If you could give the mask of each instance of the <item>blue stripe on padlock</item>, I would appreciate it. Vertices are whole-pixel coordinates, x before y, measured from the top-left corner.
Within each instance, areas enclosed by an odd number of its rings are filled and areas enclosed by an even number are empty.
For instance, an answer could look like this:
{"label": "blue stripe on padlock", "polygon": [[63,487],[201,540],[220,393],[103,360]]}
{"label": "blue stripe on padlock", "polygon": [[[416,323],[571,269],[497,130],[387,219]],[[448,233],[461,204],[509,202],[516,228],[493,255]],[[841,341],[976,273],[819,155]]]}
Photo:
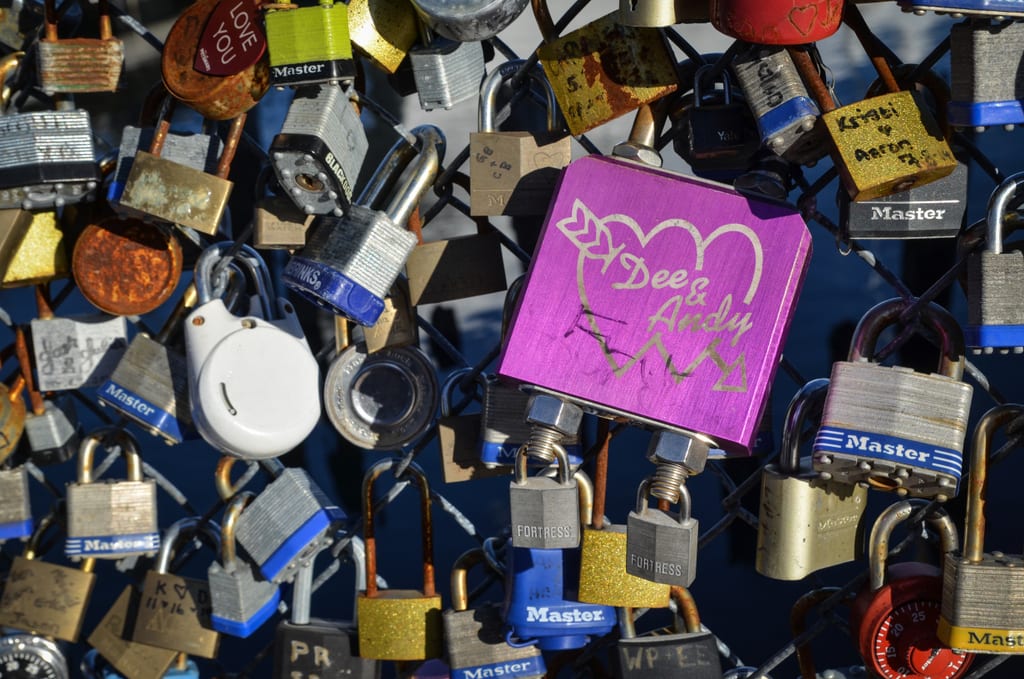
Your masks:
{"label": "blue stripe on padlock", "polygon": [[166,438],[179,442],[185,439],[180,423],[173,413],[164,410],[147,400],[111,380],[107,380],[99,389],[97,393],[98,400],[120,410],[135,419],[159,431]]}
{"label": "blue stripe on padlock", "polygon": [[817,117],[819,113],[818,107],[809,99],[805,97],[797,97],[786,101],[765,113],[756,120],[760,136],[764,140],[770,139],[789,127],[796,121],[811,116]]}
{"label": "blue stripe on padlock", "polygon": [[241,638],[248,638],[253,632],[264,624],[277,610],[280,599],[280,590],[278,588],[266,603],[262,606],[247,620],[242,622],[225,618],[212,614],[210,618],[212,628],[219,632]]}
{"label": "blue stripe on padlock", "polygon": [[[480,460],[486,466],[510,466],[514,465],[516,454],[522,443],[498,443],[481,441],[480,448]],[[570,466],[578,466],[582,464],[582,446],[578,444],[564,445],[568,456]],[[548,466],[546,462],[536,462],[531,457],[528,461],[528,466]]]}
{"label": "blue stripe on padlock", "polygon": [[1024,124],[1024,102],[1017,100],[1010,101],[976,102],[951,101],[947,107],[947,116],[949,124],[959,127],[980,127]]}
{"label": "blue stripe on padlock", "polygon": [[17,522],[0,523],[0,540],[17,539],[30,536],[34,528],[34,522],[32,518]]}
{"label": "blue stripe on padlock", "polygon": [[260,572],[266,580],[272,580],[285,570],[294,557],[332,525],[344,521],[347,517],[340,507],[334,506],[324,508],[313,515],[296,531],[289,537],[259,566]]}
{"label": "blue stripe on padlock", "polygon": [[964,328],[964,335],[965,343],[968,348],[1008,348],[1024,346],[1024,325],[969,325]]}
{"label": "blue stripe on padlock", "polygon": [[77,556],[106,556],[112,554],[157,551],[160,546],[160,532],[118,535],[104,535],[67,538],[65,542],[65,554],[70,557]]}
{"label": "blue stripe on padlock", "polygon": [[384,301],[337,270],[314,260],[293,256],[282,271],[281,278],[285,286],[316,304],[333,312],[347,317],[360,325],[371,326],[375,324],[384,309]]}
{"label": "blue stripe on padlock", "polygon": [[474,679],[480,677],[507,677],[511,678],[540,676],[544,674],[546,669],[542,656],[510,661],[505,661],[488,664],[450,670],[450,678],[455,679]]}
{"label": "blue stripe on padlock", "polygon": [[897,459],[903,464],[953,476],[959,481],[962,473],[962,454],[950,449],[943,449],[927,443],[881,434],[831,426],[820,428],[814,443],[814,451],[851,454],[866,458],[882,460],[889,462]]}

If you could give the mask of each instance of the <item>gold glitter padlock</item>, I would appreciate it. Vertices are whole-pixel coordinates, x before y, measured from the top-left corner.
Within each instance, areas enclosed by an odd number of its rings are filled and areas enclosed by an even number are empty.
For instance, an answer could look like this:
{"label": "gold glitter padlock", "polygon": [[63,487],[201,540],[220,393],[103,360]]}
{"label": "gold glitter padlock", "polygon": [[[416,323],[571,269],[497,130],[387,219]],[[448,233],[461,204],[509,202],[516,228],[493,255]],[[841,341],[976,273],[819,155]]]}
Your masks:
{"label": "gold glitter padlock", "polygon": [[368,58],[375,65],[388,73],[395,73],[408,52],[417,41],[419,34],[418,20],[414,9],[409,0],[352,0],[348,5],[348,27],[353,48]]}
{"label": "gold glitter padlock", "polygon": [[[58,225],[56,212],[51,210],[31,212],[31,221],[26,232],[16,244],[12,241],[13,248],[8,257],[3,257],[8,263],[0,279],[0,288],[10,288],[46,282],[69,276],[69,266],[64,234]],[[17,218],[19,210],[5,210],[4,213],[15,216],[15,224],[20,223]]]}

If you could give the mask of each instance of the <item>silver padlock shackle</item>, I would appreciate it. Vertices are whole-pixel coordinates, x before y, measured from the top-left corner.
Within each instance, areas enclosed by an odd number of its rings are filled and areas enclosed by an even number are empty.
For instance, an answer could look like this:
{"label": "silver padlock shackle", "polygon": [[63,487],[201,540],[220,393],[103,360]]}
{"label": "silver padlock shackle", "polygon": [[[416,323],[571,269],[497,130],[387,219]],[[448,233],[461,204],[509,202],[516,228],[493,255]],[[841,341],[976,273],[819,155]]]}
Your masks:
{"label": "silver padlock shackle", "polygon": [[821,418],[830,381],[826,378],[818,378],[808,382],[795,393],[788,406],[785,417],[778,463],[779,470],[787,474],[797,474],[800,469],[799,454],[802,430],[807,421]]}
{"label": "silver padlock shackle", "polygon": [[[514,76],[527,61],[523,59],[515,59],[507,62],[492,70],[485,79],[479,96],[478,119],[478,130],[482,133],[491,133],[496,132],[497,100],[500,88],[503,83]],[[553,89],[539,64],[535,63],[526,73],[529,79],[539,84],[544,91],[547,131],[552,132],[558,131],[558,106]]]}
{"label": "silver padlock shackle", "polygon": [[[685,520],[692,518],[692,500],[688,489],[685,483],[679,483],[679,498],[678,502],[679,508],[678,520],[680,523]],[[650,488],[652,484],[652,477],[648,477],[643,480],[639,486],[637,492],[637,500],[635,510],[637,514],[644,514],[649,508]]]}
{"label": "silver padlock shackle", "polygon": [[[895,503],[884,510],[878,517],[872,528],[869,540],[869,583],[872,591],[877,591],[884,586],[890,537],[895,526],[908,520],[915,511],[930,504],[926,499],[911,499]],[[938,533],[943,554],[949,554],[957,550],[959,546],[958,532],[955,525],[945,509],[937,506],[925,517],[927,521]]]}
{"label": "silver padlock shackle", "polygon": [[993,191],[988,200],[986,220],[987,232],[986,251],[1000,255],[1003,251],[1003,244],[1002,221],[1009,208],[1011,201],[1016,197],[1018,189],[1024,182],[1024,172],[1014,174],[1008,177]]}
{"label": "silver padlock shackle", "polygon": [[120,447],[120,453],[126,460],[127,467],[126,478],[130,481],[143,481],[142,462],[137,443],[135,439],[129,432],[122,428],[110,426],[99,429],[85,436],[80,443],[78,453],[77,484],[87,484],[95,481],[92,474],[96,449],[102,445],[104,440],[109,440]]}
{"label": "silver padlock shackle", "polygon": [[[962,330],[950,312],[937,304],[931,302],[919,308],[921,316],[940,337],[940,359],[937,372],[957,380],[962,380],[965,362],[965,342]],[[893,298],[875,305],[860,319],[854,331],[849,354],[849,362],[872,362],[878,338],[885,329],[897,323],[901,315],[910,303],[900,298]]]}
{"label": "silver padlock shackle", "polygon": [[987,411],[979,420],[975,428],[972,440],[972,450],[968,494],[966,500],[964,543],[962,554],[965,561],[969,563],[978,563],[983,561],[985,520],[984,509],[988,478],[987,473],[992,437],[996,431],[1024,414],[1024,405],[1016,404],[1002,404]]}
{"label": "silver padlock shackle", "polygon": [[183,540],[197,537],[206,542],[215,552],[219,553],[221,544],[221,535],[219,526],[213,521],[204,521],[199,517],[185,517],[170,525],[161,537],[161,545],[156,557],[154,568],[157,573],[168,575],[172,559],[176,553],[178,546]]}
{"label": "silver padlock shackle", "polygon": [[[553,443],[552,447],[557,465],[557,482],[561,485],[569,485],[573,474],[569,463],[568,454],[565,448],[561,444]],[[514,483],[521,485],[526,482],[527,478],[528,447],[525,443],[517,450],[514,465]]]}
{"label": "silver padlock shackle", "polygon": [[[235,255],[231,263],[246,271],[256,288],[259,300],[263,319],[270,320],[279,318],[279,314],[271,298],[273,288],[269,272],[264,260],[251,248],[246,245],[243,250]],[[253,251],[246,253],[245,248]]]}
{"label": "silver padlock shackle", "polygon": [[[219,241],[206,248],[198,257],[194,269],[194,281],[198,297],[197,306],[203,305],[224,294],[228,286],[227,267],[221,270],[214,281],[215,269],[225,256],[225,252],[236,245],[234,241]],[[232,257],[231,264],[248,267],[251,272],[261,270],[262,274],[253,273],[253,281],[259,290],[261,298],[267,297],[272,289],[269,273],[264,261],[257,251],[247,244],[242,244]],[[273,314],[267,318],[274,318]]]}
{"label": "silver padlock shackle", "polygon": [[421,143],[419,151],[404,173],[405,181],[390,195],[384,210],[385,214],[397,225],[404,226],[426,192],[432,186],[441,166],[446,146],[445,138],[440,128],[432,125],[425,125],[414,128],[413,132]]}

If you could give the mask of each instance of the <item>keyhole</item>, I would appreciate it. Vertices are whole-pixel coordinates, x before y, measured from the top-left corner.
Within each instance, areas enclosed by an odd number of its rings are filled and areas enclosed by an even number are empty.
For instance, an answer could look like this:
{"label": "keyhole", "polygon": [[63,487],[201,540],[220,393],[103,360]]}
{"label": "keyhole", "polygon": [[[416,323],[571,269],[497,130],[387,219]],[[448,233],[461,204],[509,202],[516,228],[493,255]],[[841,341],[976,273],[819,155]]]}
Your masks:
{"label": "keyhole", "polygon": [[232,404],[228,396],[226,388],[226,383],[222,382],[220,384],[222,396],[228,411],[232,416],[237,416],[237,411]]}
{"label": "keyhole", "polygon": [[315,176],[303,173],[295,176],[295,181],[298,186],[308,191],[317,192],[324,190],[324,184],[317,178]]}

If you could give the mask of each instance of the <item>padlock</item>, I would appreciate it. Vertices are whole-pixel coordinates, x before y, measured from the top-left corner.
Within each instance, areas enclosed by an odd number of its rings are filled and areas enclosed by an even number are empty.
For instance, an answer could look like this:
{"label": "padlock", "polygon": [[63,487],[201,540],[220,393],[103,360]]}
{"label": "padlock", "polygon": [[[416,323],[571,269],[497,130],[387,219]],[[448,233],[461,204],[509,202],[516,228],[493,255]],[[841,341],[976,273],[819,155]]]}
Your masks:
{"label": "padlock", "polygon": [[[126,633],[131,631],[127,628],[132,611],[138,608],[140,596],[135,585],[127,585],[115,601],[106,612],[100,622],[87,639],[88,644],[95,649],[88,653],[103,656],[96,659],[96,664],[103,662],[121,674],[136,679],[163,679],[171,666],[180,655],[177,651],[131,641]],[[97,676],[110,677],[111,671]]]}
{"label": "padlock", "polygon": [[627,139],[615,145],[612,150],[611,156],[644,164],[658,168],[662,167],[663,161],[661,154],[655,147],[657,139],[664,124],[667,114],[667,99],[662,99],[653,106],[645,104],[638,108]]}
{"label": "padlock", "polygon": [[1006,57],[1024,52],[1024,25],[1015,21],[999,21],[986,17],[968,19],[953,25],[950,30],[950,75],[951,95],[948,107],[949,123],[955,126],[981,128],[998,125],[1011,127],[1024,123],[1024,102],[1020,93],[1024,87],[1024,76],[1014,67],[1015,61]]}
{"label": "padlock", "polygon": [[502,250],[502,234],[485,220],[476,218],[476,234],[452,237],[418,244],[411,252],[406,262],[406,271],[409,283],[410,303],[415,306],[440,303],[504,291],[507,286]]}
{"label": "padlock", "polygon": [[984,248],[968,255],[967,295],[968,301],[968,322],[964,331],[965,340],[968,347],[989,352],[996,348],[1003,352],[1024,346],[1024,312],[1015,293],[1024,272],[1024,253],[1016,249],[1004,249],[1004,222],[1010,204],[1017,195],[1019,187],[1024,181],[1024,172],[1007,177],[993,192],[989,200],[986,221],[986,237]]}
{"label": "padlock", "polygon": [[13,671],[31,677],[44,677],[58,679],[67,679],[70,675],[65,650],[61,645],[46,637],[27,634],[11,634],[0,638],[0,663],[5,669],[5,673],[14,677],[14,673],[5,668],[17,668]]}
{"label": "padlock", "polygon": [[[274,679],[291,679],[296,676],[318,676],[322,679],[343,679],[347,677],[358,679],[380,679],[381,663],[374,659],[357,656],[355,621],[336,621],[310,617],[313,569],[311,565],[299,570],[294,582],[290,620],[278,623],[274,644]],[[366,588],[365,561],[365,545],[357,535],[349,535],[346,548],[355,567],[355,592]]]}
{"label": "padlock", "polygon": [[6,272],[21,244],[33,221],[34,213],[20,208],[0,210],[0,272]]}
{"label": "padlock", "polygon": [[815,0],[799,5],[783,2],[762,2],[758,0],[710,0],[710,22],[721,33],[751,43],[771,45],[797,45],[810,43],[825,39],[834,34],[839,28],[843,14],[844,0]]}
{"label": "padlock", "polygon": [[618,12],[613,12],[560,37],[556,35],[544,1],[531,3],[545,42],[537,51],[538,58],[550,82],[569,130],[574,137],[677,90],[678,85],[673,59],[669,49],[658,29],[623,26],[617,22]]}
{"label": "padlock", "polygon": [[270,84],[278,87],[316,84],[355,78],[356,72],[348,26],[348,8],[344,3],[333,0],[319,0],[315,6],[270,9],[263,14],[270,68]]}
{"label": "padlock", "polygon": [[518,548],[549,549],[577,548],[580,544],[579,505],[577,483],[570,468],[566,450],[556,443],[554,449],[558,467],[557,480],[544,476],[527,476],[528,445],[522,446],[516,456],[514,480],[510,483],[509,498],[512,545]]}
{"label": "padlock", "polygon": [[420,23],[420,42],[409,50],[408,56],[421,109],[427,112],[439,108],[449,110],[457,104],[476,97],[486,71],[482,44],[478,41],[465,42],[452,40],[442,36],[435,36],[427,26]]}
{"label": "padlock", "polygon": [[863,556],[864,526],[863,514],[867,504],[867,487],[822,480],[800,457],[800,443],[804,425],[817,427],[830,381],[824,379],[815,379],[802,386],[793,397],[786,412],[780,456],[777,464],[765,466],[762,474],[755,569],[762,575],[778,580],[799,580],[818,570],[859,559]]}
{"label": "padlock", "polygon": [[154,672],[153,665],[132,666],[131,670],[121,673],[94,648],[83,656],[79,667],[86,679],[125,679],[126,674],[132,679],[200,679],[198,667],[194,660],[189,659],[186,655],[160,649],[155,649],[163,653],[168,654],[172,657],[172,665],[159,673]]}
{"label": "padlock", "polygon": [[348,208],[353,195],[353,188],[367,154],[368,140],[358,113],[351,103],[348,92],[335,83],[301,87],[296,90],[280,132],[272,141],[269,152],[275,174],[283,190],[299,209],[308,214],[331,214],[339,218]]}
{"label": "padlock", "polygon": [[638,488],[636,509],[628,515],[626,533],[626,573],[657,583],[687,587],[695,580],[696,572],[699,530],[699,521],[691,516],[692,504],[689,491],[684,482],[678,486],[679,513],[676,517],[659,508],[650,508],[648,504],[652,483],[651,479],[645,479]]}
{"label": "padlock", "polygon": [[[298,569],[310,563],[320,551],[332,545],[335,528],[346,519],[345,513],[329,499],[305,470],[298,468],[284,468],[278,463],[274,463],[274,478],[245,509],[238,518],[234,533],[238,544],[255,564],[262,578],[277,583],[293,580]],[[223,500],[231,497],[230,471],[235,458],[223,457],[216,472],[218,490]]]}
{"label": "padlock", "polygon": [[291,199],[282,195],[272,195],[257,200],[253,222],[252,245],[258,249],[282,249],[293,250],[303,247],[306,241],[306,235],[316,215],[306,213],[297,207]]}
{"label": "padlock", "polygon": [[0,210],[5,216],[15,218],[10,224],[10,229],[18,229],[20,237],[6,242],[11,248],[3,255],[7,258],[7,264],[0,263],[0,289],[11,288],[43,283],[68,276],[70,270],[64,233],[58,225],[56,212],[52,210],[28,212],[20,209]]}
{"label": "padlock", "polygon": [[[573,161],[564,172],[551,207],[499,360],[497,375],[573,401],[601,415],[709,437],[716,446],[734,455],[750,455],[812,245],[806,225],[793,209],[740,194],[729,188],[628,161],[593,155]],[[728,268],[714,264],[728,260]]]}
{"label": "padlock", "polygon": [[418,38],[418,24],[416,14],[409,0],[350,0],[348,7],[349,32],[353,49],[367,58],[377,67],[390,74],[395,73]]}
{"label": "padlock", "polygon": [[211,621],[211,596],[207,581],[185,577],[171,573],[171,563],[177,551],[199,538],[218,553],[220,548],[219,528],[212,522],[203,522],[197,517],[186,517],[175,522],[167,528],[153,569],[146,572],[136,617],[131,627],[131,641],[207,658],[216,658],[221,635],[213,629]]}
{"label": "padlock", "polygon": [[170,116],[170,112],[161,118],[148,151],[138,150],[125,183],[120,203],[122,213],[152,221],[180,224],[210,235],[216,235],[234,184],[227,178],[245,122],[245,113],[232,120],[223,151],[218,162],[216,174],[208,174],[200,170],[161,157],[161,151],[169,130]]}
{"label": "padlock", "polygon": [[417,241],[416,236],[405,229],[407,220],[434,180],[444,155],[444,137],[437,127],[425,125],[413,129],[421,148],[403,176],[403,181],[387,198],[387,206],[379,206],[370,198],[383,182],[395,181],[406,167],[399,160],[407,154],[408,142],[403,139],[393,146],[360,196],[342,218],[321,215],[311,226],[306,245],[292,256],[281,275],[285,286],[316,304],[362,325],[374,325],[383,310],[383,299],[390,289]]}
{"label": "padlock", "polygon": [[21,21],[24,4],[23,0],[11,0],[9,7],[4,7],[0,15],[0,43],[12,50],[22,50],[25,40],[25,34],[21,26]]}
{"label": "padlock", "polygon": [[235,494],[225,509],[221,530],[220,561],[213,561],[208,568],[207,575],[211,600],[211,626],[219,632],[242,638],[248,638],[277,611],[277,606],[280,600],[279,584],[260,579],[253,564],[239,557],[236,550],[235,530],[241,511],[256,497],[251,491]]}
{"label": "padlock", "polygon": [[880,44],[865,23],[855,3],[847,3],[845,13],[846,21],[854,31],[886,86],[889,93],[837,108],[806,48],[789,48],[790,54],[805,83],[822,112],[821,120],[826,129],[832,158],[845,188],[853,201],[870,200],[921,185],[948,175],[956,168],[957,162],[936,121],[926,108],[918,105],[913,92],[901,91],[888,63],[880,52]]}
{"label": "padlock", "polygon": [[[485,467],[514,466],[518,449],[530,439],[531,425],[528,419],[530,393],[523,391],[497,376],[484,377],[484,388],[482,400],[482,418],[479,430],[479,460]],[[579,430],[561,435],[558,442],[566,451],[570,466],[577,468],[583,461]],[[528,459],[527,464],[547,464],[542,460]]]}
{"label": "padlock", "polygon": [[77,641],[95,581],[94,558],[83,559],[78,569],[45,562],[37,558],[42,537],[50,528],[58,525],[58,507],[39,521],[25,547],[23,555],[14,557],[0,601],[0,625],[71,642]]}
{"label": "padlock", "polygon": [[547,132],[543,134],[526,131],[497,131],[498,97],[502,84],[519,72],[525,60],[511,60],[491,71],[481,88],[478,115],[479,132],[470,133],[470,214],[474,216],[492,216],[503,215],[520,216],[544,214],[552,197],[559,173],[572,159],[571,137],[564,135],[558,128],[557,103],[550,83],[536,65],[526,70],[528,88],[530,82],[538,84],[544,93],[547,116]]}
{"label": "padlock", "polygon": [[420,18],[433,32],[448,39],[461,42],[473,42],[486,40],[497,35],[511,24],[525,10],[528,0],[475,0],[454,5],[446,0],[410,0]]}
{"label": "padlock", "polygon": [[1024,405],[1004,404],[987,411],[978,422],[973,433],[969,491],[967,499],[964,546],[962,552],[946,551],[943,569],[941,612],[938,622],[938,639],[943,643],[962,652],[1009,654],[1024,654],[1024,649],[1019,642],[1024,629],[1024,607],[1017,595],[1024,583],[1015,570],[1024,562],[1023,556],[984,551],[985,514],[984,510],[988,479],[988,466],[993,449],[992,440],[996,430],[1013,422],[1024,413]]}
{"label": "padlock", "polygon": [[38,43],[38,70],[41,89],[48,94],[70,93],[111,92],[117,90],[123,67],[124,57],[124,46],[121,40],[113,37],[108,0],[99,0],[99,39],[89,38],[58,39],[57,10],[55,0],[46,0],[44,4],[45,21],[45,35]]}
{"label": "padlock", "polygon": [[[259,307],[241,319],[230,312],[220,297],[214,297],[215,267],[234,244],[229,241],[221,241],[206,249],[197,261],[194,279],[198,297],[197,306],[185,320],[185,333],[191,413],[197,430],[208,443],[226,454],[253,459],[276,457],[299,445],[316,426],[320,416],[319,367],[311,352],[293,306],[283,298],[274,299],[268,270],[259,253],[243,244],[231,261],[246,270],[256,282]],[[261,365],[260,371],[251,370],[253,365]]]}
{"label": "padlock", "polygon": [[[685,676],[689,679],[722,679],[722,668],[715,635],[701,625],[695,601],[687,588],[672,586],[671,598],[675,605],[676,623],[672,630],[656,630],[649,634],[637,635],[631,608],[625,608],[621,622],[622,636],[616,644],[616,652],[612,655],[614,675],[618,679],[636,679],[655,676]],[[683,621],[682,630],[678,623]]]}
{"label": "padlock", "polygon": [[255,5],[239,1],[231,3],[220,0],[197,0],[180,14],[168,32],[161,55],[162,79],[168,91],[176,98],[210,120],[225,120],[237,118],[256,105],[269,88],[269,63],[264,35],[258,26]]}
{"label": "padlock", "polygon": [[27,539],[33,533],[34,523],[30,502],[28,476],[25,466],[23,464],[12,468],[0,468],[0,545],[4,540],[15,539]]}
{"label": "padlock", "polygon": [[619,6],[618,21],[624,25],[643,27],[667,27],[681,23],[700,23],[709,21],[708,3],[685,0],[619,0]]}
{"label": "padlock", "polygon": [[[417,311],[410,298],[409,283],[406,278],[399,276],[393,285],[389,294],[384,300],[384,309],[374,326],[363,326],[362,330],[367,352],[371,354],[389,348],[397,348],[417,345],[419,341],[419,328],[417,322]],[[344,317],[335,316],[336,322],[348,322]]]}
{"label": "padlock", "polygon": [[0,382],[0,463],[2,463],[16,451],[24,431],[26,416],[26,409],[22,394],[26,384],[24,378],[20,374],[14,381],[11,387]]}
{"label": "padlock", "polygon": [[1024,9],[1014,0],[898,0],[902,11],[923,14],[928,10],[932,10],[939,14],[991,16],[997,19],[1005,17],[1024,17]]}
{"label": "padlock", "polygon": [[423,590],[378,589],[377,577],[374,500],[373,493],[374,483],[382,473],[395,467],[400,460],[389,458],[378,461],[368,469],[363,479],[362,506],[366,547],[366,590],[357,594],[357,604],[359,653],[362,657],[386,660],[421,660],[441,657],[444,649],[441,596],[435,590],[433,555],[433,536],[430,513],[431,499],[426,474],[414,463],[410,463],[405,472],[417,486],[420,494],[423,570]]}
{"label": "padlock", "polygon": [[902,495],[933,498],[941,502],[956,496],[962,469],[963,446],[974,389],[961,380],[965,358],[962,332],[951,314],[932,302],[920,309],[921,319],[937,333],[941,343],[938,373],[923,374],[906,367],[881,365],[872,361],[879,336],[887,327],[897,324],[907,304],[899,297],[880,303],[867,312],[855,328],[848,360],[834,363],[820,427],[813,446],[813,468],[825,479],[847,484],[864,483],[876,489],[894,491]]}
{"label": "padlock", "polygon": [[471,679],[478,676],[499,676],[519,678],[545,676],[545,663],[540,650],[532,645],[514,646],[507,643],[504,637],[504,622],[500,603],[490,603],[470,610],[467,574],[474,566],[487,563],[482,547],[461,554],[453,564],[451,572],[452,609],[445,611],[443,616],[448,663],[452,679]]}
{"label": "padlock", "polygon": [[28,349],[23,329],[19,326],[15,331],[15,349],[31,407],[30,411],[26,412],[24,422],[24,433],[29,445],[29,456],[33,463],[40,466],[47,466],[64,462],[76,454],[79,446],[80,430],[81,426],[77,419],[70,394],[64,394],[54,398],[44,400],[41,393],[35,389]]}
{"label": "padlock", "polygon": [[825,140],[816,124],[820,111],[811,98],[797,71],[792,59],[783,47],[756,45],[742,53],[732,62],[732,71],[756,120],[762,143],[774,153],[798,164],[812,164],[827,154]]}
{"label": "padlock", "polygon": [[[466,368],[454,371],[445,379],[440,390],[440,416],[437,422],[438,442],[441,458],[441,466],[444,482],[448,484],[505,475],[508,468],[482,464],[479,447],[480,446],[482,417],[480,413],[467,414],[464,409],[459,407],[460,400],[469,399],[473,395],[457,392],[456,388],[473,369]],[[471,380],[474,391],[479,386],[480,380]]]}
{"label": "padlock", "polygon": [[185,290],[160,332],[154,338],[140,332],[136,335],[108,379],[96,392],[99,405],[108,406],[130,419],[152,435],[162,437],[170,445],[179,443],[194,429],[190,407],[188,383],[188,367],[183,354],[173,342],[173,337],[179,331],[183,317],[196,305],[197,295],[195,285],[191,283]]}
{"label": "padlock", "polygon": [[[64,550],[66,555],[76,560],[83,557],[118,559],[134,555],[155,555],[160,546],[160,537],[157,517],[156,484],[153,479],[143,480],[142,462],[135,439],[123,429],[103,428],[83,437],[78,453],[77,481],[67,484],[67,537]],[[93,464],[97,448],[104,446],[108,440],[118,445],[127,465],[127,479],[118,481],[93,479]]]}
{"label": "padlock", "polygon": [[[943,578],[936,566],[920,562],[905,562],[887,566],[889,539],[896,524],[909,520],[915,510],[927,506],[923,500],[903,500],[892,505],[881,513],[873,526],[869,540],[869,581],[856,596],[850,609],[850,630],[861,657],[870,671],[879,675],[898,678],[931,677],[938,679],[953,679],[964,676],[974,657],[973,653],[960,653],[946,646],[937,636],[942,595]],[[936,507],[926,518],[938,534],[946,565],[959,547],[956,528],[949,516],[942,508]]]}

